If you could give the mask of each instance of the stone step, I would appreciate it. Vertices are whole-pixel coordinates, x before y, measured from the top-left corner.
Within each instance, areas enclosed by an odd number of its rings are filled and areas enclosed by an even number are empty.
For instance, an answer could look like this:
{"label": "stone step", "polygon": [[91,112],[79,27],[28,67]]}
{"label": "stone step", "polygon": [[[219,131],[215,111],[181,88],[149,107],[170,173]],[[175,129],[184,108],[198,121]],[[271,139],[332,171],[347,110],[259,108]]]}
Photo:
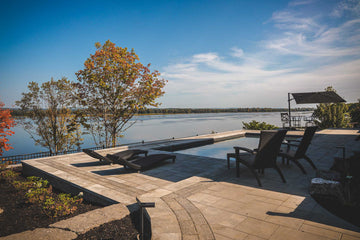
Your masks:
{"label": "stone step", "polygon": [[166,203],[176,216],[181,231],[182,239],[192,239],[205,240],[215,239],[215,237],[210,226],[201,212],[193,203],[184,197],[175,193],[170,194],[162,197],[162,199]]}

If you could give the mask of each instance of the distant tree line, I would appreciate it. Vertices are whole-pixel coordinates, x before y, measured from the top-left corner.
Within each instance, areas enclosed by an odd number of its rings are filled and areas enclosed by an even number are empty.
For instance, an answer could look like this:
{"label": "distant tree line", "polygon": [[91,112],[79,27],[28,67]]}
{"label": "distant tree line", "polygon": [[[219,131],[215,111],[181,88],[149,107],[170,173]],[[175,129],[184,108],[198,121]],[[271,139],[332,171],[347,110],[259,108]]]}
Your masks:
{"label": "distant tree line", "polygon": [[[151,109],[139,110],[137,114],[181,114],[202,113],[225,113],[248,112],[286,112],[289,110],[286,108],[149,108]],[[31,111],[25,111],[21,109],[15,108],[11,109],[13,116],[25,116],[25,117],[30,115]],[[300,111],[313,111],[315,108],[295,108],[290,110],[293,112]],[[80,109],[74,109],[71,111],[76,111]]]}
{"label": "distant tree line", "polygon": [[[139,111],[139,114],[172,114],[185,113],[183,114],[190,113],[226,113],[247,112],[279,112],[288,111],[288,109],[286,108],[150,108],[143,111]],[[297,109],[292,109],[292,111],[308,111],[315,110],[312,108],[295,108]]]}

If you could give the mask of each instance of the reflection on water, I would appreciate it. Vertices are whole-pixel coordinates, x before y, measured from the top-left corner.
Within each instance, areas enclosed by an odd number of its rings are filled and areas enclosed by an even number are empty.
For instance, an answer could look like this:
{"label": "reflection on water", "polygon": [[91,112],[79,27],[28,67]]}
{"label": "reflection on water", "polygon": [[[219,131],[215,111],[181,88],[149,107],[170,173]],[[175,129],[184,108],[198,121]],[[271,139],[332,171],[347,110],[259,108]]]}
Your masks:
{"label": "reflection on water", "polygon": [[[124,136],[121,140],[121,144],[144,141],[157,140],[175,137],[176,138],[189,136],[193,136],[197,134],[207,134],[213,132],[218,132],[236,130],[242,129],[243,125],[242,122],[248,122],[252,120],[263,121],[274,125],[281,126],[280,116],[280,112],[270,112],[268,113],[215,113],[193,114],[178,114],[156,115],[143,115],[135,117],[136,123],[124,133]],[[7,156],[45,151],[47,151],[47,149],[38,145],[36,147],[33,141],[27,132],[19,125],[14,128],[15,134],[9,138],[9,142],[15,148],[4,153],[4,156]],[[91,135],[85,135],[82,148],[91,147],[95,145],[92,139]]]}
{"label": "reflection on water", "polygon": [[176,153],[180,153],[201,156],[210,157],[222,159],[226,159],[226,154],[235,151],[233,147],[236,146],[247,147],[245,148],[253,149],[258,147],[259,138],[257,137],[242,137],[244,138],[239,138],[220,142],[195,148],[188,149],[179,151]]}

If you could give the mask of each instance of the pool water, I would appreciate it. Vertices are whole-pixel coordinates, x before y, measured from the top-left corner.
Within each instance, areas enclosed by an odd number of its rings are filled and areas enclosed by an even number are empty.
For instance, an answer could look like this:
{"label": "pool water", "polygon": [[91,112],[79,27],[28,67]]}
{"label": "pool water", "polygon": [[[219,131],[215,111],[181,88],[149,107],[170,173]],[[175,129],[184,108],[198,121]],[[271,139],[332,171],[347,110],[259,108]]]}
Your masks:
{"label": "pool water", "polygon": [[232,140],[223,141],[212,144],[194,148],[187,149],[185,150],[177,151],[177,153],[180,153],[201,156],[210,157],[222,159],[226,159],[226,154],[235,151],[233,147],[236,146],[246,147],[252,149],[257,148],[258,146],[259,138],[257,137],[242,137],[244,138],[230,139]]}

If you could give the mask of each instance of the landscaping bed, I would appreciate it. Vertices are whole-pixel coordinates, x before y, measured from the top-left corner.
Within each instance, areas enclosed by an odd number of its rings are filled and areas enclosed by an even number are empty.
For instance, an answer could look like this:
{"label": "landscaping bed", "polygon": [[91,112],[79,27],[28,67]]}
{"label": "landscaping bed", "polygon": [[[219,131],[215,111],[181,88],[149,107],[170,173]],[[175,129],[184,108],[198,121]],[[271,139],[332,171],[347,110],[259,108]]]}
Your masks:
{"label": "landscaping bed", "polygon": [[317,202],[328,211],[337,216],[356,226],[360,227],[360,204],[348,205],[346,205],[342,203],[337,199],[333,197],[317,195],[312,195],[312,196],[316,201]]}
{"label": "landscaping bed", "polygon": [[89,231],[84,234],[78,235],[78,237],[74,240],[102,240],[106,239],[129,240],[137,240],[138,233],[133,224],[130,215],[129,215],[124,218],[120,220],[116,220],[102,225]]}
{"label": "landscaping bed", "polygon": [[[29,188],[29,180],[21,174],[21,168],[17,168],[10,172],[3,172],[9,170],[0,170],[0,237],[38,228],[46,228],[51,224],[61,220],[70,218],[82,213],[102,207],[82,201],[79,197],[72,198],[68,195],[58,192],[49,185],[43,188]],[[123,219],[109,223],[107,223],[84,234],[84,236],[80,235],[78,239],[136,239],[138,233],[133,223],[131,216],[128,216]],[[46,185],[46,181],[40,180],[37,178],[29,178],[34,181],[30,185]],[[60,206],[57,199],[61,199],[65,204]],[[40,191],[41,195],[35,195]],[[41,194],[45,192],[46,195]]]}

